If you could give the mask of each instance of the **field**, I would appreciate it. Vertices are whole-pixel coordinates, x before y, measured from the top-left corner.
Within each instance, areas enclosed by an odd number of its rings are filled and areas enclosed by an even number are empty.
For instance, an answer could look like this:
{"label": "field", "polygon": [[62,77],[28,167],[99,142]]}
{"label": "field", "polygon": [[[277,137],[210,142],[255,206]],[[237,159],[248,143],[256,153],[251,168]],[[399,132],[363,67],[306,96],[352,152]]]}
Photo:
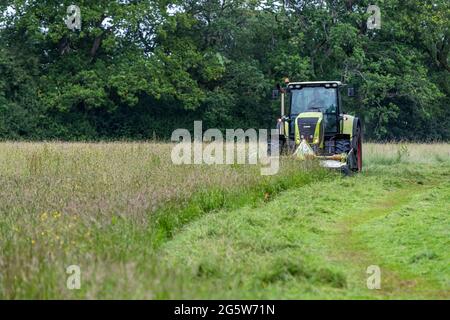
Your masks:
{"label": "field", "polygon": [[[364,151],[364,173],[349,177],[286,157],[282,159],[280,174],[262,177],[258,166],[242,165],[221,166],[191,165],[174,166],[170,159],[171,145],[162,143],[105,143],[101,144],[31,143],[0,143],[0,299],[102,299],[106,298],[147,299],[247,298],[280,299],[360,298],[377,299],[450,298],[450,144],[366,144]],[[81,289],[68,290],[66,267],[77,264],[81,271]],[[368,290],[366,269],[372,265],[379,266],[381,273],[381,289]]]}

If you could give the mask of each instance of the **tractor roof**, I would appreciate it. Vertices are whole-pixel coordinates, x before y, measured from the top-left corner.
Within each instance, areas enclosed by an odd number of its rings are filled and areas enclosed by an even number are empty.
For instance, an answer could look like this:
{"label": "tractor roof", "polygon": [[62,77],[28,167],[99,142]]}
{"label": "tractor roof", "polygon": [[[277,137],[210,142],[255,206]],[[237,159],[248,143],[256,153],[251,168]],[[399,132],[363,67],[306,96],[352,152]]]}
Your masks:
{"label": "tractor roof", "polygon": [[338,84],[336,85],[341,86],[343,85],[341,81],[312,81],[310,82],[290,82],[289,85],[310,85],[315,86],[313,85],[321,86],[325,84]]}

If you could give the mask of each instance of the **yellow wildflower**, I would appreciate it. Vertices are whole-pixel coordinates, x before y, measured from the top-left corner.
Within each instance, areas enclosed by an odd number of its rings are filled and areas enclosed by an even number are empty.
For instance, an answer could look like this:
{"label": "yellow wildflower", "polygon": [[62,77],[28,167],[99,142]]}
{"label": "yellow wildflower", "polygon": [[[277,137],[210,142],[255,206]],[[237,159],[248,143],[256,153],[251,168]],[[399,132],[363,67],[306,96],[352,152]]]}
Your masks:
{"label": "yellow wildflower", "polygon": [[41,221],[45,221],[46,220],[48,216],[47,212],[45,212],[41,214],[40,219]]}
{"label": "yellow wildflower", "polygon": [[53,217],[56,219],[60,218],[61,217],[61,213],[56,211],[53,213]]}

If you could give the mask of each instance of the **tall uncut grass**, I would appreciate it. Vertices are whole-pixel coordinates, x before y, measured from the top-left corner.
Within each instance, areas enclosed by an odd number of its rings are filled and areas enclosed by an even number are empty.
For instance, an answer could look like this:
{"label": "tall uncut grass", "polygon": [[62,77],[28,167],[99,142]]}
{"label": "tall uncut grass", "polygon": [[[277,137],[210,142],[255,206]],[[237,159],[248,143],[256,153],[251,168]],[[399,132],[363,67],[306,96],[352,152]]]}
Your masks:
{"label": "tall uncut grass", "polygon": [[376,165],[391,165],[400,163],[419,164],[428,164],[446,162],[450,161],[450,144],[446,143],[414,144],[416,143],[386,143],[382,144],[378,143],[368,143],[363,145],[365,165],[369,167]]}
{"label": "tall uncut grass", "polygon": [[0,150],[0,274],[0,298],[50,298],[78,294],[83,297],[108,295],[99,293],[94,281],[87,289],[74,293],[65,289],[65,268],[69,265],[79,265],[90,274],[99,269],[102,276],[112,268],[111,274],[116,274],[112,279],[120,278],[117,274],[134,273],[137,264],[146,268],[153,267],[148,259],[159,245],[171,237],[178,228],[207,212],[223,208],[233,208],[245,205],[256,205],[268,200],[280,191],[312,182],[329,174],[311,164],[307,171],[303,162],[284,159],[278,175],[261,177],[259,165],[173,165],[170,156],[173,145],[158,143],[0,143]]}

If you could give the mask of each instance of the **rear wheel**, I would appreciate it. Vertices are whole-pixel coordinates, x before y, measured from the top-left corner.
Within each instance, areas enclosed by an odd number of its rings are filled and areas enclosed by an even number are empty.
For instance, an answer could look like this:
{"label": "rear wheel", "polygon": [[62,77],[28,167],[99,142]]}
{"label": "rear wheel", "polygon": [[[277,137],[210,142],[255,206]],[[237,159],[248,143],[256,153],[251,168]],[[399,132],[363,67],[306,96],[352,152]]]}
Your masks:
{"label": "rear wheel", "polygon": [[353,147],[356,158],[356,167],[352,170],[355,171],[362,172],[362,131],[361,126],[358,121],[358,124],[355,137],[354,138],[355,143],[354,141]]}
{"label": "rear wheel", "polygon": [[352,172],[347,165],[345,167],[344,165],[341,169],[341,173],[345,176],[350,176]]}

